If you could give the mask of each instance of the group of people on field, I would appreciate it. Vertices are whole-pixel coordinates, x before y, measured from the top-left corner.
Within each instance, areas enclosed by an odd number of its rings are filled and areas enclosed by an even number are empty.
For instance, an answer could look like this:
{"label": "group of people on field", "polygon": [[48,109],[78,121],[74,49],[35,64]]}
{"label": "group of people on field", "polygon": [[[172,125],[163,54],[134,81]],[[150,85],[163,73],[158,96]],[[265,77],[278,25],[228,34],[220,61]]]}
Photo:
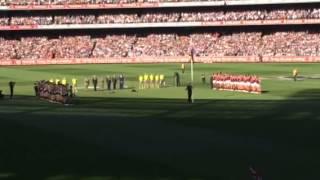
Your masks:
{"label": "group of people on field", "polygon": [[92,83],[94,91],[97,91],[98,86],[100,88],[98,89],[105,90],[103,89],[112,90],[116,90],[117,88],[122,89],[126,88],[125,87],[125,78],[123,74],[119,74],[121,75],[112,75],[114,76],[107,75],[106,77],[102,77],[98,78],[95,74],[92,78],[85,78],[84,81],[84,85],[85,89],[89,89],[90,84]]}
{"label": "group of people on field", "polygon": [[162,74],[149,74],[145,73],[145,74],[139,76],[138,81],[139,79],[139,89],[156,88],[164,87],[165,85],[165,76]]}
{"label": "group of people on field", "polygon": [[236,75],[224,73],[218,72],[220,73],[214,73],[212,76],[212,80],[213,88],[217,90],[227,90],[244,92],[253,93],[261,93],[262,91],[261,85],[261,81],[259,77],[255,75]]}
{"label": "group of people on field", "polygon": [[60,103],[65,104],[71,103],[71,98],[73,95],[72,90],[68,84],[57,83],[49,81],[43,80],[35,83],[34,88],[36,96],[40,98],[48,100],[52,102],[56,102]]}
{"label": "group of people on field", "polygon": [[67,87],[68,91],[68,93],[69,91],[71,96],[74,96],[78,91],[77,79],[72,77],[71,82],[70,84],[67,79],[65,77],[61,79],[57,78],[54,79],[52,77],[49,81],[51,84],[62,85]]}

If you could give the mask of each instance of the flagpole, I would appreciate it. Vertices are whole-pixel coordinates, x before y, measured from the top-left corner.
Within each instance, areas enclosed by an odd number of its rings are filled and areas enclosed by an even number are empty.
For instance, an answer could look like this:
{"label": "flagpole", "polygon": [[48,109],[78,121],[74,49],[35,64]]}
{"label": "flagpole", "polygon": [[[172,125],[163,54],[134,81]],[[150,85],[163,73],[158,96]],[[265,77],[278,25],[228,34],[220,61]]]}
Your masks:
{"label": "flagpole", "polygon": [[[193,84],[194,80],[194,68],[193,64],[194,58],[194,49],[192,49],[191,52],[190,66],[191,70],[191,84],[193,87],[194,82]],[[192,98],[192,104],[194,101],[194,93],[192,93],[191,100]]]}

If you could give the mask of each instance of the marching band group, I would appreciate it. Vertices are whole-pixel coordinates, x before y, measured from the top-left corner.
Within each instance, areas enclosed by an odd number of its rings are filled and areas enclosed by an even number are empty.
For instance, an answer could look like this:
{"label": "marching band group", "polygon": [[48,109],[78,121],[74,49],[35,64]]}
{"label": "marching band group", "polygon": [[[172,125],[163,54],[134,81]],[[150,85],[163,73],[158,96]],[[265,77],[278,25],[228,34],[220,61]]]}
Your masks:
{"label": "marching band group", "polygon": [[260,94],[262,92],[261,85],[261,81],[259,77],[255,75],[235,75],[223,73],[213,73],[212,78],[213,88],[217,90],[225,90],[236,91],[252,93],[256,93]]}

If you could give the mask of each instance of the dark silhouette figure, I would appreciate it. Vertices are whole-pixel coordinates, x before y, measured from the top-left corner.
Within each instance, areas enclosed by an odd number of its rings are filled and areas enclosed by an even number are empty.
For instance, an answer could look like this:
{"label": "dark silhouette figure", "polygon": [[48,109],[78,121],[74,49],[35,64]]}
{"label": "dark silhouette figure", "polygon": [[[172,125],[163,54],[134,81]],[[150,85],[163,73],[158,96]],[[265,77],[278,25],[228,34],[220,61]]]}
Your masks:
{"label": "dark silhouette figure", "polygon": [[37,83],[34,83],[34,89],[36,98],[37,97],[39,96],[38,87]]}
{"label": "dark silhouette figure", "polygon": [[72,97],[74,96],[73,91],[73,86],[71,84],[69,87],[69,96]]}
{"label": "dark silhouette figure", "polygon": [[117,83],[117,78],[115,74],[112,78],[113,88],[115,91]]}
{"label": "dark silhouette figure", "polygon": [[3,99],[4,97],[3,92],[2,94],[2,90],[0,90],[0,99]]}
{"label": "dark silhouette figure", "polygon": [[111,85],[112,81],[109,75],[108,77],[107,75],[106,79],[107,85],[107,89],[110,90],[111,90]]}
{"label": "dark silhouette figure", "polygon": [[206,80],[205,79],[205,74],[202,74],[201,77],[202,82],[204,85]]}
{"label": "dark silhouette figure", "polygon": [[192,103],[192,87],[191,83],[189,83],[186,88],[188,96],[188,103]]}
{"label": "dark silhouette figure", "polygon": [[97,90],[97,86],[98,80],[96,76],[94,76],[92,80],[94,88],[94,92],[95,91]]}
{"label": "dark silhouette figure", "polygon": [[175,82],[175,86],[178,87],[180,86],[180,76],[178,72],[175,72],[174,75]]}
{"label": "dark silhouette figure", "polygon": [[13,97],[14,91],[15,82],[11,81],[9,82],[10,92],[10,99],[14,98]]}
{"label": "dark silhouette figure", "polygon": [[119,79],[120,89],[124,89],[124,82],[125,80],[123,75],[122,73],[119,77]]}

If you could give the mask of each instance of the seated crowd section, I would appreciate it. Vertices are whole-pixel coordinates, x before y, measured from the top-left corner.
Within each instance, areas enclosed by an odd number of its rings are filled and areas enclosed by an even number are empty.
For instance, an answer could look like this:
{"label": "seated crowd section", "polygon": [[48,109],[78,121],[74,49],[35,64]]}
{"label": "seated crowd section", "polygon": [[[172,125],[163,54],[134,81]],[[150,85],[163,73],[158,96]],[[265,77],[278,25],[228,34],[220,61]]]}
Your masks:
{"label": "seated crowd section", "polygon": [[[52,4],[56,5],[71,4],[116,4],[121,3],[126,4],[130,3],[147,2],[151,3],[160,2],[184,2],[197,1],[201,1],[199,0],[1,0],[0,3],[0,5],[45,5]],[[200,0],[203,1],[229,1],[227,0]]]}
{"label": "seated crowd section", "polygon": [[21,37],[17,39],[9,39],[5,37],[0,37],[0,60],[13,59],[33,59],[88,58],[127,57],[143,57],[150,56],[154,57],[177,56],[189,56],[190,49],[194,49],[195,55],[199,57],[228,56],[320,56],[320,32],[296,31],[290,31],[288,32],[272,32],[268,33],[254,32],[245,32],[226,34],[222,34],[218,32],[202,33],[192,33],[187,35],[173,34],[152,34],[144,35],[140,34],[126,35],[107,35],[104,37],[94,37],[89,35],[73,36],[47,37]]}
{"label": "seated crowd section", "polygon": [[0,17],[0,25],[48,25],[71,24],[104,24],[127,23],[153,23],[176,22],[205,22],[228,21],[253,20],[284,20],[307,19],[320,19],[320,8],[305,8],[303,9],[283,9],[261,10],[238,10],[218,11],[214,9],[211,10],[195,11],[163,12],[139,13],[101,14],[95,14],[55,15],[33,16],[24,16]]}

